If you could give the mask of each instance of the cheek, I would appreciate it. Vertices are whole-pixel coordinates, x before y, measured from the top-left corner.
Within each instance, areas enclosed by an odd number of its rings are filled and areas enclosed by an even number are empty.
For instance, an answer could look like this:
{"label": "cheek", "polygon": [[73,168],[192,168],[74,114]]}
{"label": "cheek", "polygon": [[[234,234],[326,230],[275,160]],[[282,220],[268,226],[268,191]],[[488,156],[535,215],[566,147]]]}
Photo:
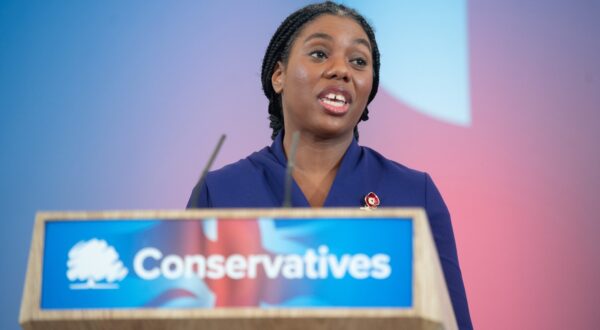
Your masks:
{"label": "cheek", "polygon": [[308,72],[304,66],[298,65],[294,67],[293,72],[289,72],[291,80],[295,86],[294,87],[295,89],[299,88],[301,89],[304,85],[305,87],[305,83],[309,81],[309,76]]}
{"label": "cheek", "polygon": [[372,75],[368,74],[358,76],[354,78],[356,91],[360,100],[363,100],[359,106],[364,108],[367,104],[369,95],[371,91],[373,82]]}
{"label": "cheek", "polygon": [[357,89],[362,93],[370,94],[372,87],[373,82],[373,78],[372,74],[365,73],[364,75],[359,75],[355,78],[356,84]]}
{"label": "cheek", "polygon": [[310,73],[307,67],[297,62],[293,62],[292,64],[289,64],[286,73],[285,85],[283,93],[283,103],[284,117],[290,118],[290,114],[288,112],[292,111],[293,112],[303,108],[303,106],[297,106],[306,103],[305,97],[311,93],[309,89],[311,85],[310,80]]}

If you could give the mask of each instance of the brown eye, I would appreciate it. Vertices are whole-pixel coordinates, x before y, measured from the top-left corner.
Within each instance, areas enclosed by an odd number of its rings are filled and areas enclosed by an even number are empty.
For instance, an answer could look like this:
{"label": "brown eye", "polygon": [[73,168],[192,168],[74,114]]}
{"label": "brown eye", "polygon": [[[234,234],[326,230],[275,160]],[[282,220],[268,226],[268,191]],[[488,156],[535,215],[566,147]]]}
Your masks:
{"label": "brown eye", "polygon": [[351,64],[352,63],[360,67],[363,67],[367,66],[367,61],[365,59],[361,58],[358,58],[351,60]]}
{"label": "brown eye", "polygon": [[319,59],[325,59],[327,58],[327,54],[325,52],[318,50],[312,51],[309,55],[314,58]]}

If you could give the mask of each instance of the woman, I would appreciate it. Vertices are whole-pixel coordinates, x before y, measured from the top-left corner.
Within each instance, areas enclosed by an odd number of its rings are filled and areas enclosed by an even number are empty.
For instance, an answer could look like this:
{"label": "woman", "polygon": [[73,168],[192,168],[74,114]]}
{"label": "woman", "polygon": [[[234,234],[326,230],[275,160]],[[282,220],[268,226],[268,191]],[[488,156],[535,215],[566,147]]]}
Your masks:
{"label": "woman", "polygon": [[294,183],[292,189],[292,205],[296,207],[359,207],[369,192],[375,192],[383,207],[423,207],[427,212],[458,323],[461,329],[472,329],[464,287],[459,266],[449,213],[437,189],[428,175],[411,169],[387,159],[371,149],[358,145],[358,122],[368,119],[368,105],[377,93],[379,78],[379,52],[372,28],[360,14],[342,5],[326,2],[305,7],[291,14],[276,31],[270,42],[263,61],[262,74],[263,91],[269,100],[269,107],[273,144],[237,162],[209,174],[193,195],[199,198],[190,199],[188,206],[225,208],[230,207],[278,207],[282,205],[287,156],[291,149],[293,132],[301,132],[295,156]]}

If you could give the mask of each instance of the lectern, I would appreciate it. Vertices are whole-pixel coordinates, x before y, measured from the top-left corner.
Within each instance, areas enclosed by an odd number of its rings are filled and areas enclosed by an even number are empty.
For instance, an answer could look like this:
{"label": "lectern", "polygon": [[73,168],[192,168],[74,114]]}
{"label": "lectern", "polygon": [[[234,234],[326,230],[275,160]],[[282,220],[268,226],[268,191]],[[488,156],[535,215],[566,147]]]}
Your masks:
{"label": "lectern", "polygon": [[291,209],[223,209],[171,211],[49,212],[39,212],[36,217],[20,314],[20,323],[24,329],[368,329],[457,329],[456,322],[438,257],[424,210],[415,208],[392,208],[371,210],[349,209]]}

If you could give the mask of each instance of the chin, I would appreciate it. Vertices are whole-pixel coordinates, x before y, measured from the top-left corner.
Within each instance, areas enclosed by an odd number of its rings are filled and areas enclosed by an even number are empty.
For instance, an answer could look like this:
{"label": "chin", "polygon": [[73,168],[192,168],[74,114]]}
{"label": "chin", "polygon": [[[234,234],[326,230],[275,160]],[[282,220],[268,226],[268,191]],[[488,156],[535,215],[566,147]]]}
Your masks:
{"label": "chin", "polygon": [[347,127],[329,126],[327,127],[321,127],[315,132],[315,136],[316,136],[322,139],[334,139],[344,137],[349,135],[353,135],[353,126],[349,131]]}

